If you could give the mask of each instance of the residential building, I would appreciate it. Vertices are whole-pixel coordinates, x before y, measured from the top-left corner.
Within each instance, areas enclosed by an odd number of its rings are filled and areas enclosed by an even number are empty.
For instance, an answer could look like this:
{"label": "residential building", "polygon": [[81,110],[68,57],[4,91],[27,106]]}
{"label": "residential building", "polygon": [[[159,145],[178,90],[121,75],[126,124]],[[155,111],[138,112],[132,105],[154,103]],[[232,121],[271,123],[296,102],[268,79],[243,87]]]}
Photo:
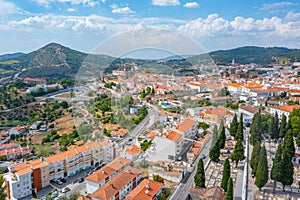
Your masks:
{"label": "residential building", "polygon": [[164,185],[165,184],[154,181],[146,179],[144,179],[138,186],[129,193],[125,199],[126,200],[157,200],[157,196],[162,192],[162,189]]}
{"label": "residential building", "polygon": [[17,126],[15,127],[10,129],[9,134],[10,135],[15,134],[13,135],[18,135],[24,133],[25,131],[25,127]]}
{"label": "residential building", "polygon": [[110,133],[112,137],[114,137],[123,138],[128,132],[128,130],[126,129],[117,129],[119,130],[111,131]]}
{"label": "residential building", "polygon": [[139,156],[140,156],[142,152],[141,148],[136,145],[130,145],[132,146],[128,146],[120,153],[120,157],[121,157],[132,160],[133,161],[137,160]]}
{"label": "residential building", "polygon": [[134,168],[129,166],[101,187],[91,194],[92,200],[122,200],[140,183],[142,175],[140,170]]}
{"label": "residential building", "polygon": [[[246,106],[241,106],[238,108],[238,112],[237,113],[239,117],[242,113],[243,115],[243,123],[244,125],[250,123],[252,123],[252,120],[255,114],[255,113],[259,112],[259,108],[257,108],[253,106],[249,105],[244,105]],[[261,111],[261,113],[265,113],[265,111]]]}
{"label": "residential building", "polygon": [[270,113],[273,115],[277,114],[275,113],[277,112],[279,119],[281,119],[284,113],[284,116],[285,114],[288,119],[289,114],[295,109],[300,109],[300,105],[296,104],[294,105],[286,105],[275,107],[271,107],[270,109]]}
{"label": "residential building", "polygon": [[85,180],[87,189],[87,193],[90,194],[94,192],[99,188],[101,187],[119,173],[123,170],[131,164],[129,163],[131,163],[129,159],[121,158],[117,158],[101,168],[92,174],[86,177]]}
{"label": "residential building", "polygon": [[111,162],[114,158],[115,153],[114,152],[114,147],[113,143],[104,141],[100,142],[88,141],[84,146],[90,151],[91,155],[91,159],[92,165],[97,166],[101,164],[105,164]]}
{"label": "residential building", "polygon": [[221,107],[217,107],[219,108],[216,108],[212,110],[208,110],[204,111],[204,120],[205,120],[212,123],[220,123],[222,121],[226,121],[226,116],[229,116],[231,114],[229,110],[225,108]]}
{"label": "residential building", "polygon": [[41,159],[36,159],[38,160],[29,161],[25,163],[18,164],[13,167],[9,169],[10,172],[4,176],[6,186],[6,190],[8,199],[19,199],[27,196],[32,194],[32,190],[36,192],[50,184],[49,173],[49,168],[47,164]]}
{"label": "residential building", "polygon": [[26,155],[28,155],[30,154],[30,150],[28,146],[24,147],[20,147],[22,146],[18,143],[16,142],[12,143],[4,144],[0,144],[0,157],[3,159],[10,160],[14,160],[19,159]]}

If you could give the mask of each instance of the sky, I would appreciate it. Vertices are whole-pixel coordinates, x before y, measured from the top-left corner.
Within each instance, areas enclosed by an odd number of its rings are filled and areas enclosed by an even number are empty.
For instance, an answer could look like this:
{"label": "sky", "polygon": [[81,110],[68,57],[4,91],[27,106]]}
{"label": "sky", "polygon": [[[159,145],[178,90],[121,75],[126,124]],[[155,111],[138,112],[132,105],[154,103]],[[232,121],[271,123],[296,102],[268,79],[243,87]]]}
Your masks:
{"label": "sky", "polygon": [[[89,53],[98,45],[121,33],[146,28],[163,28],[181,34],[197,43],[207,52],[215,50],[232,48],[251,45],[268,47],[279,46],[294,48],[300,48],[300,2],[296,0],[291,1],[233,0],[129,0],[125,1],[117,0],[0,0],[0,54],[19,52],[27,53],[37,49],[51,42],[55,42],[77,50]],[[115,48],[119,48],[116,44]]]}

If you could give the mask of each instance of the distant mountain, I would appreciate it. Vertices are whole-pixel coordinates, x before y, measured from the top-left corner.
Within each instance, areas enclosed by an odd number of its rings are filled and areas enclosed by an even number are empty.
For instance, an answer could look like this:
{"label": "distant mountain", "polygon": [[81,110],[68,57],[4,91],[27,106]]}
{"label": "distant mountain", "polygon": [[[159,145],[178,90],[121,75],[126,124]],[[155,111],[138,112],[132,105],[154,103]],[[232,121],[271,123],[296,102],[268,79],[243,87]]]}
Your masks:
{"label": "distant mountain", "polygon": [[23,55],[25,54],[21,52],[17,52],[17,53],[8,54],[0,55],[0,62],[7,60],[11,60],[22,55]]}
{"label": "distant mountain", "polygon": [[290,49],[282,47],[263,47],[249,46],[242,47],[229,50],[221,50],[208,53],[217,64],[227,64],[231,63],[234,58],[235,63],[244,64],[256,63],[264,65],[276,63],[281,64],[289,64],[296,61],[300,61],[300,49]]}
{"label": "distant mountain", "polygon": [[25,78],[23,77],[58,79],[68,77],[72,78],[76,76],[87,77],[95,75],[99,76],[100,72],[110,72],[115,69],[130,69],[134,66],[135,71],[145,71],[168,74],[189,75],[202,73],[198,66],[211,66],[213,61],[218,64],[226,65],[231,63],[233,59],[239,64],[246,64],[255,63],[263,65],[274,64],[289,64],[296,61],[300,61],[300,49],[291,49],[280,47],[261,47],[249,46],[228,50],[221,50],[195,56],[171,56],[164,59],[156,60],[148,60],[128,58],[115,58],[105,55],[91,55],[74,50],[56,43],[51,43],[41,48],[28,54],[19,53],[0,56],[0,78],[11,77],[19,71],[18,77]]}
{"label": "distant mountain", "polygon": [[[58,79],[66,77],[74,77],[77,73],[85,59],[87,58],[88,54],[77,51],[61,45],[56,43],[51,43],[37,50],[30,53],[19,56],[14,58],[17,62],[12,62],[11,64],[7,64],[2,67],[9,67],[17,71],[23,70],[19,75],[20,78],[29,77],[33,77],[31,78],[40,77],[52,79]],[[101,63],[102,58],[105,60],[109,58],[108,56],[98,55],[91,55],[89,60],[91,60],[97,64]],[[9,59],[5,62],[9,63]]]}

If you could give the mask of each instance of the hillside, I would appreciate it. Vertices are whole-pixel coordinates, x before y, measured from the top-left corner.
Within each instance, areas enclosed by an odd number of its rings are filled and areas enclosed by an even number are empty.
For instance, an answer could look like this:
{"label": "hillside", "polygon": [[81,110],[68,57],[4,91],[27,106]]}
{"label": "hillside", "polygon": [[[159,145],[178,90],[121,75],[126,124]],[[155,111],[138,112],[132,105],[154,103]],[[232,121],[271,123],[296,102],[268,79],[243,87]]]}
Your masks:
{"label": "hillside", "polygon": [[[199,69],[190,65],[195,63],[199,64],[208,65],[212,64],[212,59],[217,64],[222,64],[226,65],[231,63],[233,59],[239,64],[246,64],[255,63],[263,65],[274,64],[290,64],[296,61],[300,61],[300,49],[291,49],[280,47],[259,47],[249,46],[228,50],[220,50],[201,55],[193,56],[188,58],[178,59],[178,57],[169,58],[164,60],[149,60],[125,58],[126,59],[116,59],[106,55],[89,55],[55,43],[51,43],[41,48],[28,54],[19,53],[3,55],[0,59],[4,59],[0,63],[0,80],[8,80],[12,78],[15,73],[20,72],[19,77],[24,79],[24,77],[39,78],[58,79],[67,77],[72,78],[78,73],[84,77],[88,77],[97,74],[101,71],[110,72],[115,69],[122,69],[134,66],[137,71],[146,71],[158,73],[176,74],[181,75],[195,74],[199,73]],[[79,68],[82,71],[78,72]]]}
{"label": "hillside", "polygon": [[11,60],[22,55],[24,55],[24,53],[19,52],[17,53],[8,54],[0,55],[0,62],[8,60]]}
{"label": "hillside", "polygon": [[256,63],[264,65],[277,63],[278,64],[289,64],[296,61],[300,61],[300,49],[291,49],[280,47],[266,47],[245,46],[247,47],[242,47],[234,49],[228,50],[222,50],[216,51],[209,53],[214,60],[218,64],[226,64],[231,63],[234,58],[235,63],[244,64]]}

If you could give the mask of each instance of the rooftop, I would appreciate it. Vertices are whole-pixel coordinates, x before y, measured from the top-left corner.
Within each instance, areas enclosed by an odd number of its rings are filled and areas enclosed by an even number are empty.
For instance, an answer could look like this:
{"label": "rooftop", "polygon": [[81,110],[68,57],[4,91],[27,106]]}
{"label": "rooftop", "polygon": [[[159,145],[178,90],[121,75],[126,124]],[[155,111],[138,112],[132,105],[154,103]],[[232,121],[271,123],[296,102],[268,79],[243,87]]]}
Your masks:
{"label": "rooftop", "polygon": [[163,186],[163,184],[158,182],[153,181],[146,179],[144,179],[136,188],[129,193],[125,199],[126,200],[152,200],[158,192]]}

